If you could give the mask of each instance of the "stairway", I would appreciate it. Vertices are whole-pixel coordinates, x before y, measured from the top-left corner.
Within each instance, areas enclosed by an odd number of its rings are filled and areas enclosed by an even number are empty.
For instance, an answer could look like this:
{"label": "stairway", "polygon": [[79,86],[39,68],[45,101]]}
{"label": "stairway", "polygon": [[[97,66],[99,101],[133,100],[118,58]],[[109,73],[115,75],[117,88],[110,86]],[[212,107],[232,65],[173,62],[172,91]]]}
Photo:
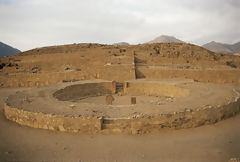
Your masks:
{"label": "stairway", "polygon": [[102,130],[103,129],[112,129],[116,128],[116,125],[114,124],[114,120],[103,120]]}
{"label": "stairway", "polygon": [[102,128],[102,130],[113,132],[119,132],[128,131],[127,129],[131,127],[131,123],[129,119],[103,119]]}
{"label": "stairway", "polygon": [[123,92],[123,83],[117,82],[116,85],[116,93]]}

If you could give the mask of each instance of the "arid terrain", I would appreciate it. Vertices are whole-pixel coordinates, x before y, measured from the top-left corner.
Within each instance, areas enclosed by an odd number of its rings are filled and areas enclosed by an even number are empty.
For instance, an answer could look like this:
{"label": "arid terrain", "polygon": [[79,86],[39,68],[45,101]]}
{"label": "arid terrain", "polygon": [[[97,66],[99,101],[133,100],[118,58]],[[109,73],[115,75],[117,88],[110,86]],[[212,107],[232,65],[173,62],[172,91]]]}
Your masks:
{"label": "arid terrain", "polygon": [[[227,161],[232,158],[239,158],[240,154],[240,128],[239,124],[240,120],[239,114],[240,110],[240,56],[218,54],[195,45],[183,43],[154,43],[152,44],[127,45],[77,44],[38,48],[11,56],[0,58],[0,106],[1,110],[0,119],[0,135],[1,139],[0,150],[0,161]],[[109,94],[114,98],[113,103],[109,105],[105,99]],[[136,103],[131,102],[134,97]]]}

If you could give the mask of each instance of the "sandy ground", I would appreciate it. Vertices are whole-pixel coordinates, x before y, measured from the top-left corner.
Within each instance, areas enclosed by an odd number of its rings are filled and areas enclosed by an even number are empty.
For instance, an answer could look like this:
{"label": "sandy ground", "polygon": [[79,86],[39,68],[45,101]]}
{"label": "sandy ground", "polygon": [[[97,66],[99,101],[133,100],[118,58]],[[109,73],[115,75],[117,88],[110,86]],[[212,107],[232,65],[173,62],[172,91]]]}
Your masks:
{"label": "sandy ground", "polygon": [[218,123],[214,125],[203,126],[201,127],[176,131],[172,130],[165,130],[161,133],[157,135],[134,136],[130,135],[83,135],[50,131],[25,127],[20,126],[6,119],[3,115],[3,102],[9,94],[13,93],[17,89],[12,89],[12,91],[0,88],[0,161],[77,161],[75,162],[84,161],[129,161],[159,161],[170,162],[174,161],[191,162],[209,162],[224,162],[233,157],[240,157],[240,115]]}

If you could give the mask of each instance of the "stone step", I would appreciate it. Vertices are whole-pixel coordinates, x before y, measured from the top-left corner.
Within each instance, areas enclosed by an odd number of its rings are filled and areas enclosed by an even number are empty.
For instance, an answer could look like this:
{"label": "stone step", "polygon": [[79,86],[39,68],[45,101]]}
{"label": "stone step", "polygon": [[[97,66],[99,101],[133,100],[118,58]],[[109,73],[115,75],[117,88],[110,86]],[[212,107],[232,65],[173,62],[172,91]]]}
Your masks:
{"label": "stone step", "polygon": [[118,92],[122,92],[123,90],[123,83],[117,82],[116,85],[116,90],[117,94]]}
{"label": "stone step", "polygon": [[113,129],[118,127],[114,124],[103,124],[102,127],[102,129]]}

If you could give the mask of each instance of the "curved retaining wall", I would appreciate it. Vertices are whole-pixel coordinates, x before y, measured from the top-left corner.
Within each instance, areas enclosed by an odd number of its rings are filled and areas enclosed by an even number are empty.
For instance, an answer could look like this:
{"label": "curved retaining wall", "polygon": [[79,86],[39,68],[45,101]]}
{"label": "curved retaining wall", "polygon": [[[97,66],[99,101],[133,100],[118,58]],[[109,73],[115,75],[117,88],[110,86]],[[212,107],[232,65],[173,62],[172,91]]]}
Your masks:
{"label": "curved retaining wall", "polygon": [[54,93],[53,92],[53,96],[59,100],[64,101],[76,100],[88,97],[100,96],[102,95],[111,94],[116,92],[116,82],[114,81],[110,82],[91,83],[77,84],[68,86],[62,89],[58,90]]}
{"label": "curved retaining wall", "polygon": [[17,123],[21,125],[27,126],[35,128],[39,128],[51,130],[56,130],[70,132],[79,132],[96,133],[100,131],[101,129],[102,124],[102,120],[101,118],[93,117],[84,118],[80,117],[75,118],[73,117],[69,117],[61,115],[54,115],[41,113],[37,113],[26,111],[22,109],[15,108],[5,104],[4,107],[4,113],[7,119],[8,119]]}
{"label": "curved retaining wall", "polygon": [[77,132],[94,134],[97,133],[104,133],[127,134],[142,134],[146,133],[157,132],[165,128],[179,129],[196,127],[207,124],[212,124],[222,120],[226,119],[235,115],[240,112],[240,98],[235,100],[235,101],[223,106],[219,107],[206,107],[199,109],[195,111],[188,109],[182,112],[176,112],[169,114],[159,114],[151,116],[145,115],[140,116],[140,115],[133,116],[125,119],[104,119],[104,117],[75,117],[59,115],[54,115],[39,113],[35,113],[12,107],[6,104],[4,106],[4,113],[6,118],[17,123],[21,125],[37,128],[70,132]]}

